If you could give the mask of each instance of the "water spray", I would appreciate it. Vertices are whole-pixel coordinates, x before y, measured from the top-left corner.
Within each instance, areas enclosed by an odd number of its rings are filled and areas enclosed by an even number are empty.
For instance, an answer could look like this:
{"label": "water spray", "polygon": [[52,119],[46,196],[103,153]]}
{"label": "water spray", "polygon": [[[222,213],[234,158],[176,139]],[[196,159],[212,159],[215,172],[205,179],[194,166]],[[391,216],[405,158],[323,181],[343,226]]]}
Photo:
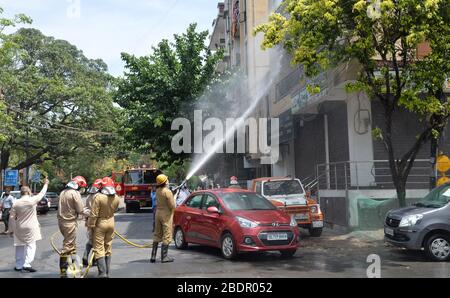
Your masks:
{"label": "water spray", "polygon": [[[196,172],[200,170],[203,165],[210,159],[221,146],[232,137],[234,137],[235,133],[241,125],[244,125],[246,120],[257,106],[263,97],[259,97],[259,99],[255,101],[235,123],[231,127],[227,132],[225,136],[220,141],[216,142],[212,148],[206,154],[200,161],[188,174],[184,182],[186,182],[195,175]],[[183,185],[183,184],[179,186],[181,187]]]}
{"label": "water spray", "polygon": [[256,108],[261,101],[264,97],[263,95],[265,94],[272,84],[274,78],[278,75],[281,68],[281,61],[284,54],[279,54],[281,55],[277,55],[278,59],[277,68],[270,70],[270,78],[266,82],[260,81],[257,87],[262,87],[253,89],[259,91],[255,97],[256,99],[248,108],[237,121],[233,123],[233,124],[229,130],[227,130],[226,134],[220,141],[216,142],[212,148],[207,152],[205,156],[201,158],[199,162],[190,170],[186,178],[184,183],[193,177],[215,153],[226,142],[232,137],[234,137],[235,133],[240,126],[245,125],[246,120]]}

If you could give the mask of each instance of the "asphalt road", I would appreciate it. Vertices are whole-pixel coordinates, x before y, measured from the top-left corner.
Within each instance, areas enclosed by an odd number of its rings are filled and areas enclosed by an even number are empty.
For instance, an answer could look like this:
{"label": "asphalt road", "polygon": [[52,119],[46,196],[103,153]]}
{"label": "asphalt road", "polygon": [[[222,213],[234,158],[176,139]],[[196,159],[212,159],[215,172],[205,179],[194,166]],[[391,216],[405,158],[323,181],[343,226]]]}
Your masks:
{"label": "asphalt road", "polygon": [[[244,278],[252,277],[333,277],[337,278],[350,277],[367,278],[367,268],[372,264],[367,262],[367,256],[374,254],[379,255],[381,262],[380,277],[404,277],[408,278],[421,277],[450,277],[450,262],[442,263],[429,262],[422,252],[411,252],[385,245],[381,239],[381,232],[359,232],[346,235],[339,234],[327,229],[321,238],[310,238],[304,233],[300,248],[293,259],[282,259],[278,253],[269,253],[242,255],[237,261],[227,261],[222,258],[218,249],[192,245],[185,251],[178,251],[172,246],[168,254],[175,258],[175,263],[163,264],[158,261],[155,265],[149,263],[150,249],[139,249],[130,247],[119,239],[114,239],[111,277],[135,277],[139,278],[184,277]],[[49,241],[52,234],[58,230],[55,210],[39,218],[44,239],[38,242],[36,257],[33,267],[37,269],[37,273],[14,273],[14,251],[12,238],[0,234],[0,278],[58,278],[58,257],[51,248]],[[118,213],[116,217],[116,230],[132,241],[142,244],[151,243],[151,234],[152,213],[145,212],[137,214]],[[86,239],[84,225],[80,224],[77,241],[81,256]],[[62,247],[62,239],[60,235],[55,238],[57,247]],[[92,268],[88,276],[94,278],[97,274],[97,268]],[[0,230],[4,228],[0,223]]]}

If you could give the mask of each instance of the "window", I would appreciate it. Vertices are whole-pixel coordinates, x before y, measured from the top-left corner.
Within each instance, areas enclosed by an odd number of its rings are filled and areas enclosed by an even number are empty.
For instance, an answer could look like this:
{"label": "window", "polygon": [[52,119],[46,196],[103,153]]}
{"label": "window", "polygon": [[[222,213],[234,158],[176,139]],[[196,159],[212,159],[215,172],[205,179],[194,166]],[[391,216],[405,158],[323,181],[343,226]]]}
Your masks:
{"label": "window", "polygon": [[256,186],[255,192],[259,194],[261,194],[262,188],[262,182],[258,182],[257,181]]}
{"label": "window", "polygon": [[200,209],[201,204],[203,195],[198,195],[193,197],[186,203],[186,205],[187,207]]}
{"label": "window", "polygon": [[215,207],[220,210],[220,205],[216,198],[210,195],[209,194],[206,198],[204,203],[202,207],[203,210],[206,210],[211,207]]}
{"label": "window", "polygon": [[304,192],[300,183],[298,180],[282,180],[278,181],[269,181],[264,183],[264,191],[263,195],[267,196],[286,195],[300,195],[304,193]]}
{"label": "window", "polygon": [[220,196],[225,204],[229,209],[234,211],[239,210],[277,210],[272,203],[263,197],[257,194],[251,193],[221,193]]}
{"label": "window", "polygon": [[155,184],[156,182],[156,177],[163,172],[156,170],[130,170],[125,173],[125,184],[138,184],[136,185],[145,184]]}

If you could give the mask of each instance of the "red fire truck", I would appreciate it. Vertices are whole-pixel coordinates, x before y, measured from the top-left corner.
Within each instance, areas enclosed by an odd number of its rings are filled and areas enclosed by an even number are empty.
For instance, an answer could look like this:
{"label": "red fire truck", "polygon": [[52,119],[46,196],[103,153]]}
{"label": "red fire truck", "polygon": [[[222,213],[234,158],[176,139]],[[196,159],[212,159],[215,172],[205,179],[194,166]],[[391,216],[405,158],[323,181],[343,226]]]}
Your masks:
{"label": "red fire truck", "polygon": [[113,178],[116,184],[116,190],[120,196],[120,190],[123,196],[126,207],[126,213],[138,212],[143,207],[152,207],[151,194],[151,190],[153,186],[156,186],[156,177],[162,173],[159,169],[139,168],[133,168],[121,173],[113,173]]}

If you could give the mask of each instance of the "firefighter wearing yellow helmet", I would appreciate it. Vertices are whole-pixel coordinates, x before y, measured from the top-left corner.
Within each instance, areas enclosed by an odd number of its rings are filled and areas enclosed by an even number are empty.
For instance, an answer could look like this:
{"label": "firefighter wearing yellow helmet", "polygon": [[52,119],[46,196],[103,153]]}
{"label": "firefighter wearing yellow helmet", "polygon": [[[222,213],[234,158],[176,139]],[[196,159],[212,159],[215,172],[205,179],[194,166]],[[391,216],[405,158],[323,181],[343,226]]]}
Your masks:
{"label": "firefighter wearing yellow helmet", "polygon": [[156,217],[153,247],[151,255],[151,263],[155,263],[159,242],[162,242],[161,255],[161,263],[173,262],[174,260],[168,256],[168,247],[172,240],[172,233],[173,217],[176,204],[173,194],[168,187],[169,181],[167,176],[163,175],[159,175],[156,180],[157,184],[156,198],[157,202]]}

